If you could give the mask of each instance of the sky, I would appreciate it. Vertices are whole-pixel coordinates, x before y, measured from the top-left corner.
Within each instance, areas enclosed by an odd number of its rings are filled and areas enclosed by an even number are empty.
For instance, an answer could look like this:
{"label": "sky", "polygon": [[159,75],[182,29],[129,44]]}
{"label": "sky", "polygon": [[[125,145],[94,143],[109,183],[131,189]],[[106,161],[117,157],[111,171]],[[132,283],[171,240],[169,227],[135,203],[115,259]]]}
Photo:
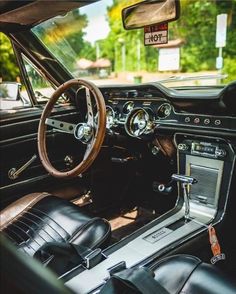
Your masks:
{"label": "sky", "polygon": [[87,14],[89,23],[86,29],[83,30],[87,33],[86,34],[85,39],[93,44],[96,40],[105,39],[108,34],[110,29],[109,28],[108,23],[106,19],[106,10],[107,6],[110,6],[113,2],[113,0],[103,0],[103,1],[86,6],[80,9],[81,14]]}

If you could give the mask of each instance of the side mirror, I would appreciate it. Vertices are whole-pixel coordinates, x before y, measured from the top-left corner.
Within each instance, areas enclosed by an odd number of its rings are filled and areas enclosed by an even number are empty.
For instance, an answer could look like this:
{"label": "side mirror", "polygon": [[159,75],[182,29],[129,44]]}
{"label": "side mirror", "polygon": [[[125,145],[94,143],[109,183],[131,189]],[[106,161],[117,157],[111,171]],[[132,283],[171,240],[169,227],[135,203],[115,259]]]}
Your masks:
{"label": "side mirror", "polygon": [[16,101],[20,99],[20,92],[21,84],[14,82],[2,82],[4,83],[0,83],[0,99],[2,99]]}
{"label": "side mirror", "polygon": [[180,15],[180,4],[179,0],[151,0],[149,1],[143,1],[128,7],[124,8],[122,11],[122,17],[124,28],[128,30],[133,29],[142,28],[146,26],[158,24],[165,22],[169,22],[174,21],[178,19]]}

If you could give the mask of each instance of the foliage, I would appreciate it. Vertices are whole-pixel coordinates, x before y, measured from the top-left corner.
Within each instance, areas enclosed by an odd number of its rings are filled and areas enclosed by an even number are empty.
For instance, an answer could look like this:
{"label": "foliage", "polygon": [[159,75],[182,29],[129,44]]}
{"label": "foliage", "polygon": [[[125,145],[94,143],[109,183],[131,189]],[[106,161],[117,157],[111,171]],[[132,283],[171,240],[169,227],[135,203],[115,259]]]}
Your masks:
{"label": "foliage", "polygon": [[209,0],[201,1],[181,0],[181,17],[178,21],[171,24],[170,26],[172,38],[180,38],[184,40],[184,45],[182,49],[181,64],[181,70],[187,72],[191,71],[214,70],[216,57],[218,56],[218,50],[215,46],[216,24],[216,14],[228,13],[227,44],[227,46],[223,49],[224,57],[233,59],[236,54],[236,38],[235,34],[236,28],[236,0],[228,1],[229,0],[217,1]]}
{"label": "foliage", "polygon": [[12,47],[10,42],[6,35],[2,33],[0,33],[0,80],[9,81],[16,81],[16,79],[19,75],[19,70],[17,66],[16,67],[16,63]]}
{"label": "foliage", "polygon": [[47,21],[39,26],[35,27],[33,30],[34,32],[43,42],[55,55],[55,56],[59,57],[62,64],[66,61],[65,66],[71,71],[75,70],[76,64],[76,60],[80,58],[89,56],[94,55],[94,50],[91,51],[92,45],[84,40],[84,34],[83,30],[87,25],[88,23],[86,15],[81,15],[79,10],[74,10],[65,16],[67,17],[56,17],[52,24],[51,20]]}
{"label": "foliage", "polygon": [[140,30],[126,31],[124,30],[121,18],[121,12],[124,7],[133,4],[139,1],[135,0],[114,0],[112,6],[108,8],[108,20],[110,28],[110,32],[106,40],[101,41],[101,52],[103,57],[106,57],[112,60],[113,65],[113,69],[118,72],[123,70],[124,68],[122,57],[122,47],[125,46],[126,65],[125,69],[129,71],[145,70],[150,71],[157,71],[157,49],[152,47],[145,48],[143,44],[143,32]]}
{"label": "foliage", "polygon": [[[218,50],[215,46],[216,14],[228,13],[227,44],[223,51],[226,59],[224,70],[232,77],[233,72],[228,65],[230,61],[233,62],[233,59],[236,55],[236,0],[203,0],[181,0],[181,16],[179,20],[170,24],[170,39],[182,39],[184,43],[181,49],[181,72],[195,72],[200,71],[215,70],[215,64]],[[114,71],[122,71],[122,46],[126,45],[126,70],[130,71],[134,71],[138,69],[150,71],[157,71],[158,49],[151,47],[143,47],[143,30],[124,31],[121,19],[121,11],[124,7],[139,1],[133,0],[113,0],[113,4],[108,9],[108,19],[111,30],[107,39],[100,41],[102,52],[102,56],[112,60]],[[141,46],[141,52],[140,65],[138,65],[137,40],[140,40]]]}
{"label": "foliage", "polygon": [[234,80],[236,81],[236,60],[231,58],[225,58],[224,60],[224,64],[223,73],[227,74],[228,76],[225,80],[224,78],[224,83],[226,84]]}

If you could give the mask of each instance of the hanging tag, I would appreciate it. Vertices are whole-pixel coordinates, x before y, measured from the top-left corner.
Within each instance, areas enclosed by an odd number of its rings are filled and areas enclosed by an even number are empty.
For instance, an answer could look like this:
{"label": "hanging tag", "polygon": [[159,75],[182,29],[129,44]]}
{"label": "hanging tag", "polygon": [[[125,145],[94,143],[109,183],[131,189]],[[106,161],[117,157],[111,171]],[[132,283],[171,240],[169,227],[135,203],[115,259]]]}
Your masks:
{"label": "hanging tag", "polygon": [[164,23],[160,24],[147,26],[144,28],[144,44],[145,46],[154,45],[167,44],[168,42],[168,23]]}
{"label": "hanging tag", "polygon": [[211,225],[210,224],[208,228],[209,236],[209,240],[211,245],[211,249],[213,254],[213,256],[210,261],[211,261],[212,264],[214,264],[220,260],[225,260],[225,254],[223,253],[221,253],[221,249],[216,235],[216,232],[213,226]]}

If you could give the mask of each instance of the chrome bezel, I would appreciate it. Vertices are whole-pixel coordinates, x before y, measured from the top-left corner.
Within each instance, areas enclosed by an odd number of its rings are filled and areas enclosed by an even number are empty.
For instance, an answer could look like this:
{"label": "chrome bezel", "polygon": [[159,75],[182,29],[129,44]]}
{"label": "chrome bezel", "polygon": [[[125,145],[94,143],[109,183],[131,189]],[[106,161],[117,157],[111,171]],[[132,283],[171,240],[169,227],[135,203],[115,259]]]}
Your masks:
{"label": "chrome bezel", "polygon": [[[146,135],[152,132],[153,128],[152,129],[153,124],[152,119],[153,114],[151,109],[146,109],[139,107],[140,108],[135,108],[130,112],[126,118],[124,126],[127,134],[132,137],[139,138],[143,135]],[[132,125],[134,121],[134,120],[139,113],[139,112],[143,112],[143,114],[147,116],[147,119],[145,119],[145,125],[141,130],[139,127],[139,132],[138,134],[134,134],[134,133],[132,130]]]}
{"label": "chrome bezel", "polygon": [[[169,103],[162,103],[158,108],[156,113],[159,120],[160,119],[164,119],[170,116],[172,111],[172,105]],[[162,117],[158,115],[158,114],[160,110],[164,105],[164,107],[167,106],[169,107],[169,113],[167,114],[164,113],[164,117],[163,115]]]}

